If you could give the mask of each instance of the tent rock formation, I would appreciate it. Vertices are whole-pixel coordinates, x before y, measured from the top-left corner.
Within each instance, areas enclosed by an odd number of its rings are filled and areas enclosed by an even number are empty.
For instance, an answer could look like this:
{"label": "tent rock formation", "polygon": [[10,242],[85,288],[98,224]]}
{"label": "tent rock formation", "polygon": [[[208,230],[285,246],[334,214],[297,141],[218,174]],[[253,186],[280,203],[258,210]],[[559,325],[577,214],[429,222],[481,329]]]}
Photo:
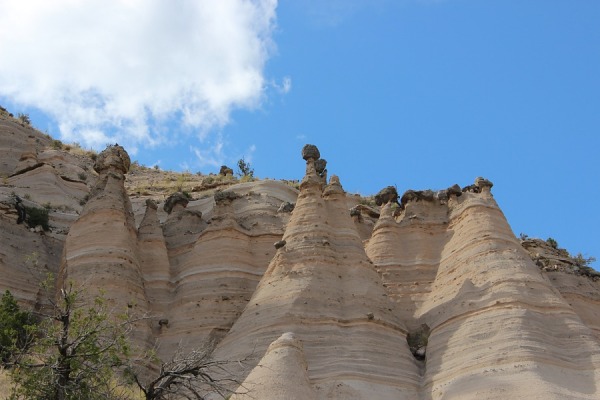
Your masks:
{"label": "tent rock formation", "polygon": [[[213,357],[222,360],[252,360],[247,364],[235,364],[228,376],[243,384],[232,399],[508,399],[598,399],[600,392],[600,282],[584,275],[555,272],[546,264],[541,270],[514,235],[491,193],[492,183],[482,177],[463,189],[455,185],[441,191],[407,191],[399,198],[395,188],[388,188],[377,197],[381,210],[360,204],[345,192],[337,175],[327,180],[326,164],[316,146],[310,144],[301,151],[307,167],[299,191],[283,183],[266,180],[235,185],[208,198],[188,199],[180,193],[164,205],[168,214],[152,200],[130,198],[124,185],[130,161],[122,146],[111,146],[97,157],[94,171],[74,156],[49,148],[49,138],[6,120],[0,120],[0,169],[8,186],[0,191],[0,242],[11,244],[0,249],[0,290],[10,289],[20,300],[34,305],[39,300],[35,281],[26,273],[31,264],[59,272],[61,279],[72,279],[88,287],[89,298],[102,289],[114,306],[153,316],[135,327],[135,345],[145,349],[160,341],[159,356],[167,359],[180,344],[189,349],[217,342]],[[53,224],[62,232],[35,233],[16,223],[17,217],[10,191],[15,189],[24,202],[63,201],[81,212],[78,218],[52,211]],[[28,187],[36,187],[29,200],[23,195]],[[84,182],[76,178],[85,172],[89,178]],[[86,195],[90,198],[83,206],[78,203]]]}

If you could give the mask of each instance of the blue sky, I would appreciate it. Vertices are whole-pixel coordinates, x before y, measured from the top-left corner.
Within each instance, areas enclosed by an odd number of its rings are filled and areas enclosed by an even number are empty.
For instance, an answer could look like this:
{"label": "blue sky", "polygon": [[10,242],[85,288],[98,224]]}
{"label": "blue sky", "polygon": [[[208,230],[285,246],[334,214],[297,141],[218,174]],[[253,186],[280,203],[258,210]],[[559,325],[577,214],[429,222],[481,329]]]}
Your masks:
{"label": "blue sky", "polygon": [[[299,149],[307,142],[318,145],[331,173],[339,175],[345,190],[369,195],[388,185],[396,185],[399,191],[471,184],[478,175],[494,181],[493,193],[515,232],[543,238],[552,237],[571,252],[600,257],[598,197],[600,185],[600,1],[420,0],[243,1],[207,2],[171,2],[130,0],[124,3],[89,1],[67,15],[56,15],[56,7],[35,9],[9,1],[0,3],[0,96],[0,103],[14,112],[29,112],[36,126],[66,140],[97,148],[114,141],[125,144],[135,160],[166,169],[215,172],[222,163],[233,166],[240,157],[250,160],[258,177],[301,179],[304,168]],[[39,35],[18,29],[19,13],[25,13],[44,28]],[[122,26],[115,16],[138,16]],[[82,40],[64,41],[66,34]]]}

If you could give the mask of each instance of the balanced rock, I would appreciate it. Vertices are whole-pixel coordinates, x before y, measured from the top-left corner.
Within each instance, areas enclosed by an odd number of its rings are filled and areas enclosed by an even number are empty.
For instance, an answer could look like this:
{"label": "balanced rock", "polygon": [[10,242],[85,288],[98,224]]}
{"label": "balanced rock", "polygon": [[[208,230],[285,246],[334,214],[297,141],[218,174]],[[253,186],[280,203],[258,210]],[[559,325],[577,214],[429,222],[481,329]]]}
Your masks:
{"label": "balanced rock", "polygon": [[378,192],[375,196],[375,201],[378,206],[380,206],[390,202],[398,202],[398,194],[396,188],[393,186],[388,186]]}
{"label": "balanced rock", "polygon": [[315,168],[318,175],[323,176],[326,170],[327,161],[324,159],[320,159],[320,158],[315,161]]}
{"label": "balanced rock", "polygon": [[113,169],[116,172],[120,172],[124,174],[129,170],[131,162],[129,156],[123,147],[117,144],[109,146],[97,156],[94,167],[94,170],[100,174],[105,171]]}
{"label": "balanced rock", "polygon": [[175,206],[175,205],[179,204],[183,206],[185,208],[189,202],[189,201],[188,197],[181,192],[176,192],[169,196],[165,202],[163,209],[169,214],[170,214]]}
{"label": "balanced rock", "polygon": [[317,146],[310,144],[306,144],[302,149],[302,156],[304,160],[308,161],[309,159],[318,160],[320,157],[320,153],[317,147]]}
{"label": "balanced rock", "polygon": [[477,177],[475,181],[475,185],[483,191],[484,188],[491,189],[492,186],[493,188],[493,183],[489,180],[482,177]]}

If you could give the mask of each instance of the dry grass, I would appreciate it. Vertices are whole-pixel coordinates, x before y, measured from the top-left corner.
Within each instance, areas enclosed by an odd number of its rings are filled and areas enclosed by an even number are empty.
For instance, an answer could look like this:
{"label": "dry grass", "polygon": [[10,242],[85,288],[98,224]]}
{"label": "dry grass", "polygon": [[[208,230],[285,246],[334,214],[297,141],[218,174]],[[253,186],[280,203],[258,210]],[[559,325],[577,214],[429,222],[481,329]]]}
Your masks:
{"label": "dry grass", "polygon": [[8,374],[4,369],[0,368],[0,400],[5,400],[9,397],[12,384],[11,380]]}

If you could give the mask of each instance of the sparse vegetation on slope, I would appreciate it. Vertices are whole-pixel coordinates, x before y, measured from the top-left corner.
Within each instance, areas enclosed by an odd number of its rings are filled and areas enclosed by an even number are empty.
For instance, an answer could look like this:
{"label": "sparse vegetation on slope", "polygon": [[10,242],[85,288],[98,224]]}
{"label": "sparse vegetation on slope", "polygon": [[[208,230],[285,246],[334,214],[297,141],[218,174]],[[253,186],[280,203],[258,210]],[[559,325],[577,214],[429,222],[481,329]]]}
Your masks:
{"label": "sparse vegetation on slope", "polygon": [[597,271],[590,265],[597,260],[592,256],[587,257],[579,253],[573,257],[566,249],[560,247],[555,239],[549,238],[545,240],[532,238],[525,234],[521,233],[520,238],[521,245],[528,251],[533,260],[540,269],[547,272],[561,272],[578,275],[586,276],[595,280],[600,280],[600,272]]}

